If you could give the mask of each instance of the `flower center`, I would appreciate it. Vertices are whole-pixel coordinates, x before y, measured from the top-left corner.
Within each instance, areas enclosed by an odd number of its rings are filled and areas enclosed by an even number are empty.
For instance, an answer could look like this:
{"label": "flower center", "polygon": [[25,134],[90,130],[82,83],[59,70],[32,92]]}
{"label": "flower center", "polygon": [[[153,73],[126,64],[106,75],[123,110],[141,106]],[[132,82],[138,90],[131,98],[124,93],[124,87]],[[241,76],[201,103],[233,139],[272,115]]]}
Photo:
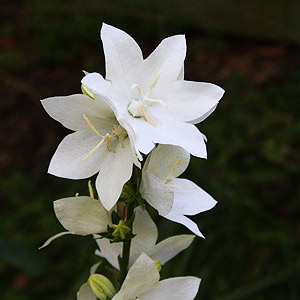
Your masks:
{"label": "flower center", "polygon": [[154,104],[152,103],[157,103],[162,105],[167,108],[167,105],[163,100],[155,98],[151,98],[150,95],[151,92],[157,83],[159,79],[160,75],[160,71],[158,73],[148,88],[147,92],[144,94],[139,84],[134,84],[131,86],[131,90],[137,89],[138,92],[140,96],[139,99],[132,99],[128,107],[128,111],[133,117],[137,118],[142,117],[151,125],[155,127],[156,125],[152,119],[150,117],[147,112],[147,110],[148,106]]}
{"label": "flower center", "polygon": [[113,126],[110,133],[107,132],[104,136],[98,131],[85,114],[83,114],[83,117],[87,124],[93,132],[101,138],[101,140],[81,159],[82,163],[84,161],[90,156],[104,143],[106,143],[106,147],[109,152],[114,152],[115,154],[115,151],[113,147],[112,138],[117,137],[118,140],[121,145],[122,148],[124,148],[124,141],[127,136],[127,133],[125,129],[119,125],[113,125]]}

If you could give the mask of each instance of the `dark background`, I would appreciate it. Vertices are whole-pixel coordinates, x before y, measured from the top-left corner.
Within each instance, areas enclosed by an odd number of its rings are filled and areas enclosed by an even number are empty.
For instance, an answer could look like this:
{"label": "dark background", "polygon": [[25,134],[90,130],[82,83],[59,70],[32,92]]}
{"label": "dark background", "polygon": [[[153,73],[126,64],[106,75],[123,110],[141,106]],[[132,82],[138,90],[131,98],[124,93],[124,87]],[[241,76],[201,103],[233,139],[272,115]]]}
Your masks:
{"label": "dark background", "polygon": [[[226,93],[216,111],[198,127],[208,136],[208,160],[193,159],[185,176],[195,181],[218,200],[218,205],[212,210],[193,218],[207,238],[196,240],[192,246],[163,268],[162,277],[192,275],[203,278],[197,299],[224,300],[251,300],[300,300],[300,271],[299,170],[297,162],[299,141],[300,57],[299,51],[300,33],[300,2],[295,0],[251,1],[218,0],[152,1],[91,0],[85,1],[31,0],[15,1],[1,0],[0,19],[0,90],[1,94],[0,169],[1,174],[0,189],[1,224],[0,229],[0,298],[5,300],[74,299],[79,286],[87,279],[89,268],[97,259],[93,254],[95,244],[90,237],[65,236],[42,251],[36,250],[46,239],[62,230],[53,212],[51,201],[77,193],[87,194],[86,180],[78,181],[56,178],[46,173],[49,161],[59,142],[69,132],[44,113],[39,100],[51,96],[80,93],[81,70],[104,72],[104,59],[99,34],[101,23],[105,22],[125,30],[137,40],[146,56],[156,47],[162,38],[179,33],[186,33],[188,52],[185,67],[187,80],[214,82],[225,89]],[[159,219],[160,237],[189,232],[183,226]]]}

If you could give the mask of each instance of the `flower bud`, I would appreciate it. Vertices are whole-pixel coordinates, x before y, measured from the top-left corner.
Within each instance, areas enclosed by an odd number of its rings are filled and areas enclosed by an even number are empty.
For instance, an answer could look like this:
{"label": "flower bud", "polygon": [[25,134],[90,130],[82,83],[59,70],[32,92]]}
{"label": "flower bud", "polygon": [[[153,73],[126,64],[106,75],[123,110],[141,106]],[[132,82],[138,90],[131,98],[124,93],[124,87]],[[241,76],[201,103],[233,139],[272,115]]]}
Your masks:
{"label": "flower bud", "polygon": [[113,297],[116,293],[116,291],[113,285],[110,280],[106,277],[100,274],[93,274],[89,276],[88,282],[90,287],[93,292],[98,299],[103,300],[112,299]]}
{"label": "flower bud", "polygon": [[162,267],[159,261],[160,260],[153,260],[154,264],[155,264],[158,271],[159,273],[161,271]]}
{"label": "flower bud", "polygon": [[85,95],[90,97],[91,99],[95,99],[94,95],[87,87],[82,84],[81,87],[82,93],[85,94]]}

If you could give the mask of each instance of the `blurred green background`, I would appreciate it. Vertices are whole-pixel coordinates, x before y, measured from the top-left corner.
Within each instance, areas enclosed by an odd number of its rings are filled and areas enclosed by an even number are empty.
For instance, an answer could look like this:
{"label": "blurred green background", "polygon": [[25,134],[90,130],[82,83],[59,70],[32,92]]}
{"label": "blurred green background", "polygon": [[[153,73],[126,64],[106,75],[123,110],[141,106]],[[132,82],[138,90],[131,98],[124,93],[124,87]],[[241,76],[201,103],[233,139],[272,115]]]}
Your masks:
{"label": "blurred green background", "polygon": [[[187,80],[212,82],[224,87],[226,93],[216,111],[198,127],[208,136],[208,160],[193,159],[185,176],[195,181],[218,200],[218,205],[212,210],[194,217],[207,239],[197,239],[191,247],[166,265],[162,272],[162,277],[192,275],[203,278],[197,299],[224,300],[288,300],[300,300],[300,220],[298,151],[300,128],[299,118],[300,98],[300,2],[295,0],[268,1],[202,0],[169,1],[107,0],[66,1],[2,0],[0,14],[0,89],[1,93],[0,170],[1,174],[0,189],[1,222],[0,231],[0,298],[4,300],[74,299],[79,286],[87,279],[89,268],[98,259],[93,254],[95,244],[90,237],[65,236],[42,251],[36,250],[47,238],[63,230],[54,215],[51,201],[77,193],[87,194],[86,180],[74,181],[52,177],[46,173],[49,161],[59,142],[69,132],[43,112],[39,100],[46,97],[79,93],[82,70],[104,72],[104,59],[99,34],[102,21],[117,26],[132,35],[141,46],[146,57],[163,38],[177,33],[186,33],[188,52],[185,67]],[[175,234],[189,232],[183,227],[159,218],[160,238]]]}

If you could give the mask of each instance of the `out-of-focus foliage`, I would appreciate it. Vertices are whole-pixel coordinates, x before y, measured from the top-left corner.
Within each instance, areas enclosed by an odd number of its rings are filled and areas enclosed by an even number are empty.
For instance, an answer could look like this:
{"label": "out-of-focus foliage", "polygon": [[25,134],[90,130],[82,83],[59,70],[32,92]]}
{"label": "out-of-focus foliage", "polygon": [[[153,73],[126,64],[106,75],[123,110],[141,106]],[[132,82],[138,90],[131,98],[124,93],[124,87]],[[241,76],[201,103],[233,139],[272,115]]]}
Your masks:
{"label": "out-of-focus foliage", "polygon": [[[186,77],[191,80],[215,82],[227,91],[216,111],[199,127],[208,137],[209,160],[193,159],[186,176],[195,181],[219,201],[216,208],[195,218],[207,239],[197,239],[191,247],[165,266],[162,271],[162,277],[172,276],[195,275],[203,279],[197,299],[226,300],[250,299],[255,300],[297,300],[300,296],[300,239],[299,168],[297,163],[300,129],[299,117],[300,101],[300,63],[299,46],[288,41],[298,41],[296,14],[297,1],[246,1],[194,1],[120,1],[46,1],[21,0],[1,2],[0,53],[1,104],[0,195],[1,218],[0,241],[1,300],[74,299],[77,289],[87,279],[89,268],[98,258],[92,254],[97,245],[89,237],[67,236],[56,241],[49,247],[39,252],[37,248],[49,237],[63,230],[53,214],[52,201],[78,193],[87,194],[87,181],[74,181],[56,178],[46,174],[47,165],[60,140],[68,131],[47,116],[38,100],[50,96],[80,93],[81,70],[104,72],[103,54],[99,37],[101,22],[106,22],[126,30],[141,44],[145,54],[149,54],[162,38],[175,33],[187,33],[188,53],[186,63]],[[158,218],[162,238],[171,234],[187,232],[186,228]]]}

